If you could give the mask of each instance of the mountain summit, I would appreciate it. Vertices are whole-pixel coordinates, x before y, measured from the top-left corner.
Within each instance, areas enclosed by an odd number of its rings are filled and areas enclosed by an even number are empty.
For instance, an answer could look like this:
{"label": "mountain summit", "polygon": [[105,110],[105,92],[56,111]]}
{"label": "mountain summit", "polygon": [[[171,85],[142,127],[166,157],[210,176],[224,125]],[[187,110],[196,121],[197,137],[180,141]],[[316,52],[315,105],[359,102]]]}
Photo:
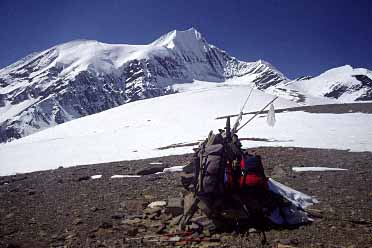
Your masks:
{"label": "mountain summit", "polygon": [[171,49],[176,47],[179,48],[186,47],[190,49],[188,50],[192,50],[198,45],[206,43],[206,42],[202,36],[195,28],[190,28],[190,29],[183,31],[174,30],[162,36],[153,42],[152,45],[157,45],[169,48]]}

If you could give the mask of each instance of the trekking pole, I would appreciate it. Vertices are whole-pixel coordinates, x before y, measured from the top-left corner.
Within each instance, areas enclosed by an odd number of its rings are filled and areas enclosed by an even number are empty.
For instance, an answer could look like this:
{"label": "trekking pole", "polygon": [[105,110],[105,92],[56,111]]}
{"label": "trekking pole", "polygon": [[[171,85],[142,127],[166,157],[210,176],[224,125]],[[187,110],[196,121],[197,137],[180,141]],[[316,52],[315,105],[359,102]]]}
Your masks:
{"label": "trekking pole", "polygon": [[[252,219],[252,215],[248,209],[248,208],[244,202],[243,202],[239,196],[233,198],[238,201],[241,205],[244,213],[246,214],[248,218]],[[265,232],[263,228],[261,229],[260,230],[259,234],[262,234],[261,243],[262,246],[266,244],[267,242],[267,240]],[[255,222],[256,226],[258,226],[257,223],[256,224]]]}
{"label": "trekking pole", "polygon": [[198,209],[197,206],[200,200],[195,195],[193,201],[190,206],[184,213],[181,217],[176,224],[180,226],[178,227],[182,230],[184,230],[187,224],[191,219],[197,210]]}
{"label": "trekking pole", "polygon": [[239,128],[240,123],[241,119],[242,121],[243,111],[253,91],[253,84],[250,91],[250,92],[245,101],[237,118],[233,126],[232,133],[233,134],[235,134],[237,131],[238,126]]}
{"label": "trekking pole", "polygon": [[253,116],[239,128],[238,128],[236,132],[240,131],[240,130],[250,122],[258,115],[262,113],[266,108],[276,100],[280,97],[277,96],[266,105],[258,112]]}

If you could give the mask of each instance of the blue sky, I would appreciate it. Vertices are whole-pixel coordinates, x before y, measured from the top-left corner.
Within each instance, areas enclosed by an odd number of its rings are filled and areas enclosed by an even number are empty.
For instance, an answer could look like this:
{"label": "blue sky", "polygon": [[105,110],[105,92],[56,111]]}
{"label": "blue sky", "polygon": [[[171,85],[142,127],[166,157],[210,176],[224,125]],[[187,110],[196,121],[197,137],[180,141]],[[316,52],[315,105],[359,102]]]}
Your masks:
{"label": "blue sky", "polygon": [[345,1],[270,0],[260,1],[218,0],[214,1],[200,0],[160,0],[154,1],[134,0],[108,0],[104,1],[94,0],[79,1],[67,0],[52,1],[48,0],[0,0],[0,68],[10,64],[32,52],[44,50],[52,46],[75,39],[92,39],[108,43],[147,44],[164,34],[174,29],[183,30],[194,27],[200,31],[209,43],[213,44],[241,60],[250,61],[263,59],[271,63],[290,78],[306,75],[317,75],[330,68],[347,64],[357,67],[372,69],[372,1],[365,0]]}

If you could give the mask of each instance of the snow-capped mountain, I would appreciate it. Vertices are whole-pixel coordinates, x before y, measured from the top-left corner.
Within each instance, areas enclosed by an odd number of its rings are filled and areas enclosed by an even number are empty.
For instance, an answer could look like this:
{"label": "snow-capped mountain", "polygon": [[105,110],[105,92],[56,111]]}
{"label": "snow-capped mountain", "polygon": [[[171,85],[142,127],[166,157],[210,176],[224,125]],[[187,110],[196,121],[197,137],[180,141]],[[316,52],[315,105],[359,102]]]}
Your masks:
{"label": "snow-capped mountain", "polygon": [[337,102],[346,103],[358,101],[372,101],[372,71],[362,68],[352,68],[349,64],[341,67],[331,69],[316,77],[303,77],[292,81],[284,82],[276,85],[270,89],[273,93],[296,101],[311,104],[315,102],[313,101],[328,103]]}
{"label": "snow-capped mountain", "polygon": [[59,45],[38,53],[34,53],[1,70],[0,75],[0,142],[9,141],[70,120],[103,111],[132,101],[174,93],[175,91],[171,86],[176,83],[187,83],[196,80],[215,82],[221,82],[231,78],[245,76],[259,88],[264,89],[288,80],[285,76],[268,63],[261,60],[254,62],[244,62],[238,60],[222,50],[208,43],[196,29],[192,28],[185,31],[173,31],[161,37],[148,45],[137,45],[107,44],[91,40],[78,40]]}

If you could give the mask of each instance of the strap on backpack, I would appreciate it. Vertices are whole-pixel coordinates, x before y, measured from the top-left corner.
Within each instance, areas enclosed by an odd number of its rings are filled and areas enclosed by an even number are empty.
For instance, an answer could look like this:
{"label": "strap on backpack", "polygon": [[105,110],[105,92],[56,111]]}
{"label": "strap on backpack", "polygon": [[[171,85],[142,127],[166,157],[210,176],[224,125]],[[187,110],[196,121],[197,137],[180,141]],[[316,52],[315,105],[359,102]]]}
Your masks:
{"label": "strap on backpack", "polygon": [[203,192],[203,187],[204,169],[205,169],[204,166],[205,162],[204,159],[207,159],[203,156],[205,152],[205,144],[202,144],[201,149],[199,152],[199,168],[198,183],[197,192]]}

